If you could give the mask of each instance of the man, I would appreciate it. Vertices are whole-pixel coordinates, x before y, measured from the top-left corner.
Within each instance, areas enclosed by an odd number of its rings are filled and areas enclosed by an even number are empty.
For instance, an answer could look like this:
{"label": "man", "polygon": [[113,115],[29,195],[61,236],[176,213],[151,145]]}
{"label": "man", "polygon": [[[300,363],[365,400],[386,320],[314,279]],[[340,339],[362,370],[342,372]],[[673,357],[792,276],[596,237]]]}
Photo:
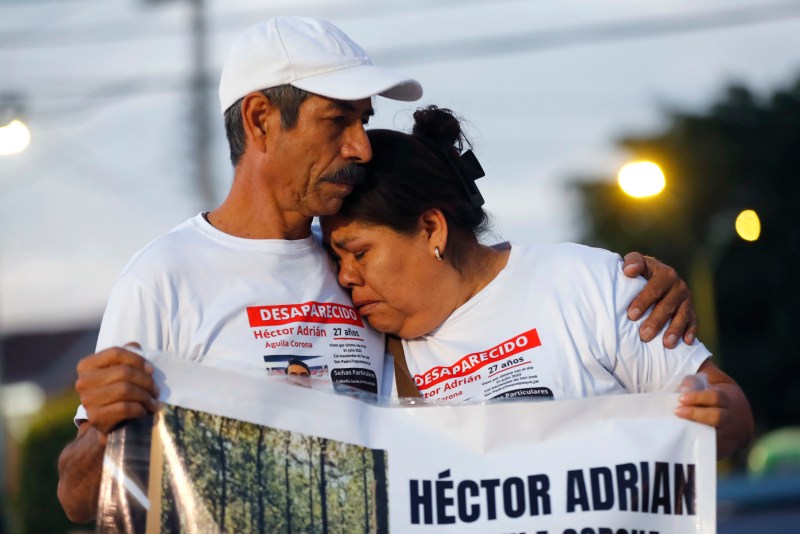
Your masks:
{"label": "man", "polygon": [[288,360],[285,371],[285,375],[295,377],[310,377],[310,369],[307,364],[300,360],[295,358]]}
{"label": "man", "polygon": [[311,387],[311,374],[309,366],[301,360],[294,358],[288,360],[284,373],[289,382],[304,387]]}
{"label": "man", "polygon": [[[152,367],[139,355],[117,347],[134,340],[147,350],[162,351],[211,366],[262,371],[269,362],[286,361],[287,352],[328,365],[332,381],[347,384],[348,376],[358,376],[358,388],[372,380],[369,390],[382,391],[383,338],[367,327],[352,307],[347,294],[340,289],[324,252],[311,236],[312,217],[335,213],[359,176],[359,165],[372,157],[364,127],[373,113],[372,96],[411,101],[420,98],[423,90],[416,81],[372,65],[365,51],[329,22],[296,18],[277,18],[247,29],[234,43],[223,68],[219,92],[235,173],[229,195],[217,209],[190,219],[137,253],[124,270],[111,293],[97,345],[99,352],[80,361],[76,386],[85,412],[78,410],[78,437],[64,449],[59,462],[59,498],[70,520],[82,522],[94,519],[107,433],[123,421],[156,410],[158,393],[152,378]],[[672,270],[656,263],[648,266],[637,255],[628,274],[651,268],[660,269],[661,283],[636,299],[630,308],[643,311],[669,289],[667,297],[643,326],[655,333],[678,308],[681,313],[670,328],[674,334],[692,336],[696,328],[686,290]]]}

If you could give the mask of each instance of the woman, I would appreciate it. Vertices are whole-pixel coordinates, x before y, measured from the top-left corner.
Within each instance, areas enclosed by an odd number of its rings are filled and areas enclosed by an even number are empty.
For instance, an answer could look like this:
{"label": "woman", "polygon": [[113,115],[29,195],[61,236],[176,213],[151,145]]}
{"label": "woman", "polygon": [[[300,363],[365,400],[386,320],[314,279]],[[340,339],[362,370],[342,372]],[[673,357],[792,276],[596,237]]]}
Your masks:
{"label": "woman", "polygon": [[680,344],[667,354],[660,335],[646,344],[639,339],[638,322],[628,320],[625,307],[644,282],[623,276],[620,257],[607,251],[573,244],[521,246],[507,244],[486,247],[478,240],[488,223],[474,179],[483,173],[470,151],[460,155],[465,140],[457,119],[448,111],[432,107],[416,111],[412,135],[383,129],[369,131],[374,157],[366,167],[366,178],[345,201],[339,213],[322,221],[323,238],[339,265],[339,283],[350,290],[354,305],[375,329],[402,337],[406,363],[420,393],[426,398],[461,402],[524,396],[554,398],[583,397],[621,392],[675,391],[683,377],[701,372],[708,376],[709,389],[682,393],[676,415],[717,428],[719,457],[725,456],[748,443],[754,423],[742,389],[712,363],[702,343]]}

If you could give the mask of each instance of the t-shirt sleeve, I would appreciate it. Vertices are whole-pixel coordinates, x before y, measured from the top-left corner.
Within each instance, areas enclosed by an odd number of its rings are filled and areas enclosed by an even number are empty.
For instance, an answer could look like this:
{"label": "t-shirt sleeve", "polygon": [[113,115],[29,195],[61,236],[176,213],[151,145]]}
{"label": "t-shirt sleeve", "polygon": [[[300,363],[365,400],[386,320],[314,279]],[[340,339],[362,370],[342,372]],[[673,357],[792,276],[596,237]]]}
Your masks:
{"label": "t-shirt sleeve", "polygon": [[73,419],[73,421],[76,427],[79,427],[82,422],[88,420],[88,416],[86,411],[83,405],[79,405],[77,409],[76,413]]}
{"label": "t-shirt sleeve", "polygon": [[646,343],[639,338],[639,327],[649,313],[636,321],[631,321],[627,316],[627,310],[631,302],[644,286],[646,282],[641,276],[633,279],[626,276],[622,271],[622,260],[617,256],[612,270],[614,303],[614,319],[616,323],[617,337],[615,354],[610,354],[613,358],[614,366],[612,372],[620,383],[630,392],[641,393],[661,391],[676,391],[684,376],[694,374],[710,354],[704,345],[697,340],[691,345],[687,345],[682,339],[674,349],[667,348],[662,344],[666,326],[650,341]]}
{"label": "t-shirt sleeve", "polygon": [[169,326],[168,317],[152,294],[144,288],[143,284],[134,278],[123,276],[117,282],[111,292],[102,321],[96,348],[99,351],[114,346],[121,346],[131,342],[138,342],[144,350],[165,351],[170,350],[168,338]]}

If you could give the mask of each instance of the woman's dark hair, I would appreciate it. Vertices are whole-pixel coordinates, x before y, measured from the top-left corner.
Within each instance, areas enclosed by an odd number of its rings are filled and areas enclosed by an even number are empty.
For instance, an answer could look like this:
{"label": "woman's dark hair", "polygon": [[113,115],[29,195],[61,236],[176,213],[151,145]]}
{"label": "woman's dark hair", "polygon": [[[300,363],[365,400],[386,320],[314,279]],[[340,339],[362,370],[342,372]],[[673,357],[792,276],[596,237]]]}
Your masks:
{"label": "woman's dark hair", "polygon": [[410,233],[414,231],[423,212],[435,208],[441,210],[447,220],[449,236],[445,254],[457,269],[462,266],[470,247],[477,244],[479,236],[489,228],[488,214],[480,207],[475,207],[465,191],[464,185],[455,170],[462,149],[470,144],[461,129],[460,123],[451,110],[430,106],[414,112],[415,123],[411,134],[390,130],[376,129],[367,131],[374,157],[365,166],[365,180],[346,197],[338,214],[364,222],[388,227],[400,233]]}

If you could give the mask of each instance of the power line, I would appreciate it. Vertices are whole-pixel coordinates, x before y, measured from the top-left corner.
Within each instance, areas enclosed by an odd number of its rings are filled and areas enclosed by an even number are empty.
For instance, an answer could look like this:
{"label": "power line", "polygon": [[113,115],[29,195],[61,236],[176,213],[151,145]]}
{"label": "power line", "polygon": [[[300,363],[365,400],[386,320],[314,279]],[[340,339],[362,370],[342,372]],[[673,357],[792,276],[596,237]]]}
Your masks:
{"label": "power line", "polygon": [[3,0],[0,3],[0,8],[17,8],[21,6],[26,7],[37,6],[49,4],[60,4],[91,3],[99,3],[106,0]]}
{"label": "power line", "polygon": [[[4,41],[11,45],[18,39],[37,35],[48,34],[53,31],[52,28],[57,25],[74,18],[80,17],[92,9],[102,4],[93,0],[90,5],[82,4],[79,9],[65,12],[61,9],[55,16],[50,9],[46,18],[40,15],[41,10],[35,9],[33,18],[37,19],[37,24],[35,28],[19,29],[7,33],[4,39],[0,39],[0,48]],[[33,6],[46,5],[52,3],[48,0],[34,0]],[[65,0],[71,4],[79,2],[83,0]],[[31,4],[25,3],[26,7],[31,7]]]}
{"label": "power line", "polygon": [[[414,3],[404,2],[350,2],[334,7],[329,3],[309,4],[308,5],[233,12],[228,11],[214,15],[212,32],[238,31],[257,21],[280,15],[292,15],[334,19],[338,22],[350,19],[416,13],[433,10],[440,10],[454,6],[463,7],[476,4],[486,4],[486,0],[439,0],[434,4],[423,2]],[[151,39],[182,38],[182,28],[149,24],[145,26],[132,25],[129,19],[118,19],[105,22],[100,26],[94,25],[73,26],[56,32],[50,31],[46,39],[29,40],[40,33],[40,28],[25,28],[0,34],[0,49],[12,47],[16,48],[22,45],[26,48],[44,48],[68,46],[87,46],[99,44],[121,43]],[[521,0],[496,0],[493,5],[504,3],[515,3]]]}
{"label": "power line", "polygon": [[[524,32],[492,38],[471,38],[462,40],[402,47],[380,51],[381,57],[397,63],[438,61],[477,55],[496,55],[500,53],[569,46],[592,42],[599,42],[718,29],[780,21],[800,15],[800,2],[791,1],[759,6],[686,15],[662,16],[541,31]],[[116,42],[125,42],[156,38],[182,38],[181,30],[149,24],[144,28],[132,26],[129,21],[113,21],[102,26],[78,27],[59,34],[50,32],[48,39],[42,39],[24,44],[25,48],[93,45]],[[252,12],[240,12],[215,21],[214,31],[223,31],[227,28],[241,28],[242,19],[261,20]],[[0,48],[20,48],[19,39],[36,30],[31,29],[0,34]],[[337,21],[356,15],[366,17],[371,15],[363,7],[351,6],[349,10],[336,9]],[[372,13],[388,14],[384,8]],[[263,12],[264,16],[275,15],[274,11],[270,13]],[[409,12],[405,3],[402,10]]]}
{"label": "power line", "polygon": [[[449,41],[373,50],[371,55],[380,59],[380,63],[389,66],[443,61],[563,48],[585,44],[647,38],[781,21],[800,16],[800,1],[778,3],[762,7],[719,11],[697,15],[683,15],[668,17],[654,17],[534,32],[526,32],[490,38]],[[84,100],[86,107],[90,107],[95,99],[118,99],[140,94],[172,93],[186,90],[187,84],[172,73],[147,77],[132,77],[84,90],[77,94],[37,92],[39,98]],[[76,83],[68,80],[60,80],[47,85],[62,87]],[[212,86],[217,84],[208,82]]]}
{"label": "power line", "polygon": [[481,56],[492,56],[548,49],[562,48],[584,44],[608,42],[711,30],[781,21],[800,16],[800,2],[794,1],[754,7],[710,12],[694,15],[682,15],[654,17],[542,31],[524,32],[488,38],[474,38],[437,43],[431,43],[381,50],[370,51],[373,57],[380,57],[382,63],[393,65],[436,62]]}

